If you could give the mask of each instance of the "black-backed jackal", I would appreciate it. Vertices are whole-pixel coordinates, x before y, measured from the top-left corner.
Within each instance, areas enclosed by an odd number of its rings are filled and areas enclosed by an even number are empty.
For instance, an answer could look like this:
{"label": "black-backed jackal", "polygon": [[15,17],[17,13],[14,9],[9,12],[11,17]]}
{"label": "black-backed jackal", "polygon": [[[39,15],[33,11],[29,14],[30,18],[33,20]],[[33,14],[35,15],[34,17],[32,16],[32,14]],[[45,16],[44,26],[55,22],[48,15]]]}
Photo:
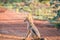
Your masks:
{"label": "black-backed jackal", "polygon": [[[27,23],[27,31],[28,29],[27,36],[26,35],[25,39],[31,36],[34,40],[40,40],[41,39],[40,34],[38,30],[34,24],[33,23],[33,19],[31,15],[29,13],[28,17],[23,21]],[[44,40],[43,37],[42,40]]]}

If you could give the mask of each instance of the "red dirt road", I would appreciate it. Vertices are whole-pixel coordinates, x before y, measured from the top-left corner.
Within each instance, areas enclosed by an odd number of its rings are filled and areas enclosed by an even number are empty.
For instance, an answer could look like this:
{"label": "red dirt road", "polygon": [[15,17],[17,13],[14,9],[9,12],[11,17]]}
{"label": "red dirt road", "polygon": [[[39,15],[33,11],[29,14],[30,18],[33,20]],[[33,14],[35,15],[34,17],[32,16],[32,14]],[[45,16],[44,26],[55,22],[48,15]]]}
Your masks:
{"label": "red dirt road", "polygon": [[[16,13],[15,11],[7,10],[6,12],[2,13],[0,13],[0,34],[9,35],[11,36],[12,35],[20,37],[25,37],[27,32],[26,25],[24,22],[24,18],[26,17],[26,14],[20,13]],[[58,30],[52,26],[48,21],[42,21],[34,20],[34,23],[39,30],[40,33],[42,37],[44,37],[48,39],[49,40],[60,40],[60,31],[56,31]],[[20,40],[18,39],[13,39],[15,38],[9,39],[11,38],[5,38],[0,36],[0,40]]]}

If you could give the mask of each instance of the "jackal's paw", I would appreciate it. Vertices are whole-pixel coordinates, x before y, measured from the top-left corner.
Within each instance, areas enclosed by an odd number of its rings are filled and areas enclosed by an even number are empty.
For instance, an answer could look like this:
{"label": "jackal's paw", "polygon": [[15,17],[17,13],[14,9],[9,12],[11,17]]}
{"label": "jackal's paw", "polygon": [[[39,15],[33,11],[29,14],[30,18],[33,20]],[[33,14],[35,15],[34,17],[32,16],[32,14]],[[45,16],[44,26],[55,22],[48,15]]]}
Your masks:
{"label": "jackal's paw", "polygon": [[47,38],[42,38],[39,40],[47,40]]}
{"label": "jackal's paw", "polygon": [[24,40],[26,39],[21,39]]}
{"label": "jackal's paw", "polygon": [[45,38],[39,38],[37,39],[33,39],[36,40],[48,40]]}

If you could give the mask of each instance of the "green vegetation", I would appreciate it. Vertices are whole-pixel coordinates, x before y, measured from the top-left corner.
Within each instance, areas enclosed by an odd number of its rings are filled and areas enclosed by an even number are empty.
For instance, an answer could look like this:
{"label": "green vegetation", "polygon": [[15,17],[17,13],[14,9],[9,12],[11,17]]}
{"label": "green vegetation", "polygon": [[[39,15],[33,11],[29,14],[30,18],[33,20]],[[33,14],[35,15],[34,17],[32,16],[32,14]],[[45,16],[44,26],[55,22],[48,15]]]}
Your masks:
{"label": "green vegetation", "polygon": [[57,29],[60,29],[60,20],[50,20],[50,23],[54,25]]}
{"label": "green vegetation", "polygon": [[[7,3],[6,4],[4,4],[4,6],[5,8],[12,9],[16,10],[17,12],[20,12],[21,8],[24,11],[34,14],[35,16],[34,16],[35,19],[39,19],[40,20],[41,19],[41,20],[48,20],[49,18],[52,19],[52,18],[57,15],[51,12],[51,9],[49,7],[48,8],[46,6],[48,6],[48,4],[45,4],[49,2],[47,0],[42,0],[43,2],[41,2],[41,3],[39,2],[40,0],[6,0]],[[29,5],[26,6],[26,3],[28,3],[28,2],[32,2],[32,3],[29,3]],[[24,5],[23,5],[23,2],[26,2],[26,3],[24,3]],[[2,2],[6,2],[2,0]],[[44,3],[44,1],[46,2]],[[44,7],[45,6],[45,7]]]}
{"label": "green vegetation", "polygon": [[[36,19],[41,20],[48,20],[50,23],[55,25],[57,27],[55,28],[60,28],[59,25],[60,27],[60,19],[59,21],[53,20],[52,19],[57,16],[58,16],[56,13],[52,12],[51,8],[52,9],[50,6],[50,2],[49,4],[50,0],[7,0],[3,1],[5,0],[0,0],[0,6],[4,6],[6,8],[15,10],[17,12],[21,12],[21,10],[24,12],[28,12],[32,14],[34,15],[32,16]],[[59,23],[58,24],[58,22],[59,22]]]}

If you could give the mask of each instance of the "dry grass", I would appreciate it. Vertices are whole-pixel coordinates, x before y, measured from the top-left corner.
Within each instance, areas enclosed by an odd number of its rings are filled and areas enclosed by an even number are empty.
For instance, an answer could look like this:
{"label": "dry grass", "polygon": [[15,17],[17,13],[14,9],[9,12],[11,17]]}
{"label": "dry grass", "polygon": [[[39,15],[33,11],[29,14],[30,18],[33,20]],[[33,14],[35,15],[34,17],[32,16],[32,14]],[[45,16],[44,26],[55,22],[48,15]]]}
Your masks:
{"label": "dry grass", "polygon": [[[25,37],[21,37],[10,35],[0,34],[0,40],[23,40],[24,38]],[[26,40],[31,40],[31,38],[27,38]]]}
{"label": "dry grass", "polygon": [[3,39],[1,40],[6,39],[21,39],[19,40],[24,39],[24,37],[20,37],[11,35],[0,34],[0,40]]}

